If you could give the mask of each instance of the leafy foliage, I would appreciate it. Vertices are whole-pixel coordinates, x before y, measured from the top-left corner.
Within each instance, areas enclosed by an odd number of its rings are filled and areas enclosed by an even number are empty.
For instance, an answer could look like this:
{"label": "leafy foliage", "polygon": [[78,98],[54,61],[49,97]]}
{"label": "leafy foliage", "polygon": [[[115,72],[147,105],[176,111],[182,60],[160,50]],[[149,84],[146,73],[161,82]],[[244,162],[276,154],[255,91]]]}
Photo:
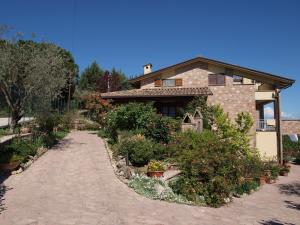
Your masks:
{"label": "leafy foliage", "polygon": [[29,41],[19,40],[15,42],[8,40],[2,40],[0,43],[0,90],[4,96],[8,106],[10,108],[12,115],[12,127],[14,128],[22,117],[26,109],[30,107],[38,111],[50,106],[51,101],[60,96],[66,87],[76,75],[78,71],[78,68],[69,52],[53,44],[45,43],[40,43]]}
{"label": "leafy foliage", "polygon": [[298,157],[300,161],[300,140],[297,141],[299,142],[295,142],[291,141],[291,140],[288,135],[284,135],[286,136],[283,136],[283,146],[284,152],[283,150],[284,155],[284,159],[287,161],[291,161],[293,158],[297,158]]}
{"label": "leafy foliage", "polygon": [[249,143],[249,139],[247,134],[252,126],[252,118],[247,114],[243,113],[239,114],[236,120],[236,124],[233,124],[221,108],[218,106],[213,108],[212,126],[215,131],[207,130],[200,134],[192,131],[188,131],[183,133],[178,133],[171,142],[169,147],[169,151],[173,157],[178,162],[183,173],[183,175],[177,182],[173,183],[172,187],[175,193],[182,194],[189,200],[202,205],[203,201],[208,205],[217,207],[225,203],[235,188],[240,185],[241,176],[259,177],[262,173],[263,165],[257,153],[250,150]]}
{"label": "leafy foliage", "polygon": [[84,96],[85,102],[85,108],[89,110],[89,112],[88,114],[90,118],[98,123],[103,127],[106,125],[107,114],[113,107],[109,102],[109,101],[102,99],[100,93],[94,92],[92,92]]}
{"label": "leafy foliage", "polygon": [[205,97],[199,96],[200,97],[196,97],[191,101],[189,102],[185,109],[185,112],[194,113],[197,107],[198,109],[198,106],[201,110],[201,113],[203,117],[203,127],[206,129],[211,129],[211,127],[213,120],[213,107],[208,105],[207,104],[207,100]]}
{"label": "leafy foliage", "polygon": [[128,103],[118,107],[114,110],[108,113],[107,128],[107,132],[112,139],[116,140],[118,130],[138,130],[144,135],[149,138],[159,142],[167,143],[170,139],[170,135],[179,128],[179,123],[173,119],[160,116],[156,114],[156,111],[152,104],[134,103]]}
{"label": "leafy foliage", "polygon": [[165,153],[165,148],[162,144],[156,143],[150,140],[145,138],[144,136],[139,134],[140,135],[135,135],[129,138],[125,138],[120,141],[115,147],[116,151],[117,151],[116,154],[124,156],[124,157],[128,157],[129,161],[131,162],[133,166],[143,166],[148,164],[150,160],[155,159],[162,159]]}
{"label": "leafy foliage", "polygon": [[95,60],[94,62],[83,71],[80,77],[78,86],[81,90],[96,91],[97,89],[97,84],[104,74],[104,72],[97,63]]}
{"label": "leafy foliage", "polygon": [[[152,178],[151,178],[144,176],[134,175],[136,176],[133,176],[129,183],[129,187],[133,188],[136,192],[142,195],[152,199],[165,200],[165,201],[181,203],[188,204],[192,204],[192,202],[188,201],[184,196],[180,195],[174,193],[173,190],[164,183],[158,179]],[[160,185],[164,190],[160,193],[157,191],[156,186]]]}
{"label": "leafy foliage", "polygon": [[159,161],[153,160],[152,159],[148,165],[148,171],[150,172],[161,171],[165,171],[164,165]]}

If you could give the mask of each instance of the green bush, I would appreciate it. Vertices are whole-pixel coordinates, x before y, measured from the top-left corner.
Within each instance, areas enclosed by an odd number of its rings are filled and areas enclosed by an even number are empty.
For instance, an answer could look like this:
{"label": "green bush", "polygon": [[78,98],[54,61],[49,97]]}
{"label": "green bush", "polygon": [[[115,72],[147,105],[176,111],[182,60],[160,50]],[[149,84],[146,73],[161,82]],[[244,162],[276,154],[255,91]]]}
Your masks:
{"label": "green bush", "polygon": [[172,134],[180,129],[180,121],[169,117],[165,117],[160,115],[155,115],[152,120],[152,121],[149,122],[144,130],[144,135],[148,138],[150,138],[158,142],[169,143],[169,142],[171,138]]}
{"label": "green bush", "polygon": [[176,159],[179,164],[183,174],[182,178],[177,181],[172,187],[176,193],[184,195],[188,200],[196,202],[203,203],[203,197],[206,204],[212,206],[217,207],[225,203],[237,185],[240,185],[240,181],[242,177],[259,177],[262,172],[262,163],[259,157],[254,153],[248,152],[242,155],[236,148],[235,142],[231,139],[221,138],[218,134],[211,131],[206,130],[202,133],[198,133],[191,131],[189,131],[177,134],[172,141],[169,148],[172,153],[172,157]]}
{"label": "green bush", "polygon": [[295,142],[291,141],[288,135],[284,135],[283,138],[283,152],[285,161],[290,161],[298,156],[300,160],[300,136],[298,142]]}
{"label": "green bush", "polygon": [[131,162],[133,166],[143,166],[149,163],[149,161],[153,159],[157,159],[158,160],[163,158],[165,154],[165,149],[166,149],[164,145],[157,143],[145,138],[143,135],[135,135],[131,137],[123,139],[114,147],[116,152],[116,154],[121,155],[125,157],[128,157],[129,161]]}
{"label": "green bush", "polygon": [[117,141],[118,131],[128,130],[131,131],[138,130],[144,135],[148,138],[152,139],[158,142],[168,143],[173,132],[177,131],[179,129],[180,125],[178,121],[174,119],[160,116],[161,115],[156,114],[156,110],[151,104],[137,103],[128,103],[118,107],[114,110],[108,113],[107,120],[107,124],[106,131],[108,135],[112,140]]}
{"label": "green bush", "polygon": [[55,113],[45,113],[37,115],[36,120],[37,123],[39,127],[39,131],[47,134],[51,134],[53,132],[54,128],[55,127],[56,127],[60,124],[61,120],[61,116],[59,114]]}
{"label": "green bush", "polygon": [[233,194],[241,195],[245,193],[249,194],[252,192],[250,191],[256,190],[259,186],[259,182],[255,180],[251,181],[245,181],[241,183],[235,187],[233,192],[235,193]]}
{"label": "green bush", "polygon": [[73,128],[73,125],[75,118],[76,115],[72,112],[68,112],[59,117],[57,122],[58,122],[57,126],[61,129],[59,130],[69,130]]}

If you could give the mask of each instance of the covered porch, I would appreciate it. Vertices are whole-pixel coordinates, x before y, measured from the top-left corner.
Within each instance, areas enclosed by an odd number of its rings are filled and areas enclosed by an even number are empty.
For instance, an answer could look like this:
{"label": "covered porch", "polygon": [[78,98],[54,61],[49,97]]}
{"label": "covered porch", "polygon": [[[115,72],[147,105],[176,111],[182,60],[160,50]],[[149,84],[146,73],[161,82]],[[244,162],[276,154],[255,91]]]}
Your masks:
{"label": "covered porch", "polygon": [[256,107],[256,146],[259,151],[263,157],[270,159],[270,158],[275,159],[275,158],[282,162],[283,158],[282,146],[281,127],[281,121],[280,98],[280,94],[278,90],[273,90],[271,91],[258,91],[255,93]]}
{"label": "covered porch", "polygon": [[156,108],[158,113],[167,116],[174,117],[179,116],[183,116],[183,110],[188,103],[195,97],[200,96],[206,97],[213,94],[210,89],[206,87],[192,88],[184,88],[162,88],[140,89],[135,89],[123,91],[119,91],[104,93],[100,94],[103,99],[109,99],[113,100],[115,104],[117,104],[135,101],[136,102],[153,102]]}

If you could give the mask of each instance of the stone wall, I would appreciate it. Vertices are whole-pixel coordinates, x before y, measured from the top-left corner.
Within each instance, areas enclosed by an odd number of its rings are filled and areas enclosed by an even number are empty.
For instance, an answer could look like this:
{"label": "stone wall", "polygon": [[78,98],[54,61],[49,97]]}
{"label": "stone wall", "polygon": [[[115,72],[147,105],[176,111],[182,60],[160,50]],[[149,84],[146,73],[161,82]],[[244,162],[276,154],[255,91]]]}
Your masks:
{"label": "stone wall", "polygon": [[[252,84],[242,85],[244,84],[233,84],[233,80],[231,76],[225,76],[225,86],[208,86],[208,74],[215,73],[224,73],[226,72],[224,68],[206,64],[200,63],[194,63],[194,64],[175,70],[166,72],[166,73],[158,75],[157,78],[164,79],[182,79],[182,87],[208,87],[213,93],[213,95],[208,97],[208,104],[220,104],[226,112],[228,112],[231,119],[234,119],[238,113],[243,111],[251,113],[254,119],[254,120],[258,119],[256,110],[255,97],[256,86]],[[154,85],[155,78],[149,78],[141,82],[141,88],[156,88]]]}
{"label": "stone wall", "polygon": [[282,120],[281,122],[282,130],[282,134],[299,134],[300,136],[300,119],[297,119],[293,120]]}

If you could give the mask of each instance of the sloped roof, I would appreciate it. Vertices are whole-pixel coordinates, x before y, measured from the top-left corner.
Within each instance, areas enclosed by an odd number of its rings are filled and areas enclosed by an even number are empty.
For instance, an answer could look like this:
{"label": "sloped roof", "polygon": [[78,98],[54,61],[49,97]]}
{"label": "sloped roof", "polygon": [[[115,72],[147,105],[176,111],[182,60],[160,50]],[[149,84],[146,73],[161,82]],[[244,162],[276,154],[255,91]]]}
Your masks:
{"label": "sloped roof", "polygon": [[232,70],[237,70],[241,72],[243,74],[237,74],[247,78],[259,81],[265,83],[275,85],[279,88],[285,88],[291,86],[295,81],[295,80],[265,72],[260,71],[240,66],[223,62],[203,57],[197,57],[192,59],[172,65],[150,73],[136,77],[130,80],[131,83],[135,83],[148,78],[154,77],[160,74],[169,70],[177,69],[185,66],[199,62],[224,67],[225,69]]}
{"label": "sloped roof", "polygon": [[122,91],[118,91],[105,93],[101,93],[101,97],[105,99],[127,98],[139,98],[158,97],[175,97],[179,96],[183,97],[190,96],[203,96],[212,95],[212,94],[211,90],[207,87],[185,88],[168,88],[164,88],[142,89],[135,89]]}

